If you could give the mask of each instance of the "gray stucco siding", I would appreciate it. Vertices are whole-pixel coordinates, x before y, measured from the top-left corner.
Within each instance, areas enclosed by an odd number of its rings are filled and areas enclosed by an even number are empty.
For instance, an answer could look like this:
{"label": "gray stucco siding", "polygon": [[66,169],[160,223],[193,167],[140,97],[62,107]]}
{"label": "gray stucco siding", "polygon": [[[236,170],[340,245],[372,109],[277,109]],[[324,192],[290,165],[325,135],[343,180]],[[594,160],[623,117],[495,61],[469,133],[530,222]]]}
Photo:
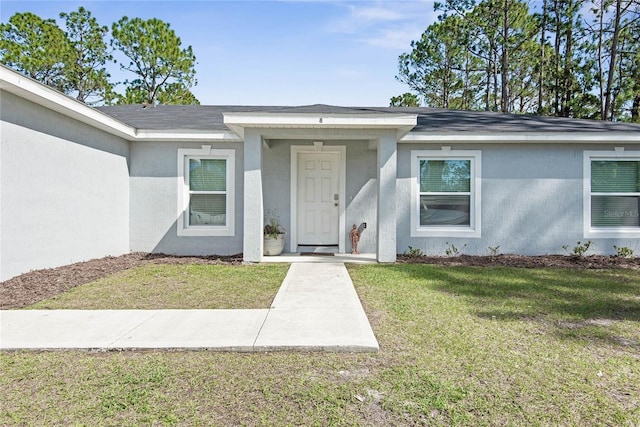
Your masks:
{"label": "gray stucco siding", "polygon": [[[131,146],[130,191],[131,195],[130,220],[130,250],[135,251],[181,255],[234,255],[242,252],[243,213],[243,143],[205,141],[197,143],[176,142],[136,141]],[[177,230],[178,210],[178,149],[200,149],[204,145],[210,145],[212,149],[235,149],[235,202],[234,215],[235,231],[233,236],[178,236]]]}
{"label": "gray stucco siding", "polygon": [[354,224],[360,227],[363,223],[367,223],[367,228],[362,230],[359,243],[359,251],[363,253],[375,253],[377,241],[377,165],[377,155],[376,150],[370,149],[368,141],[359,142],[351,141],[347,144],[346,187],[346,228],[347,237],[346,252],[351,252],[351,244],[348,238],[348,234]]}
{"label": "gray stucco siding", "polygon": [[291,194],[291,145],[297,145],[301,142],[281,141],[270,141],[269,148],[263,148],[262,182],[263,184],[263,202],[264,218],[265,224],[269,222],[271,218],[276,218],[280,221],[280,225],[288,232],[285,241],[284,252],[290,252],[290,231],[292,230],[290,194]]}
{"label": "gray stucco siding", "polygon": [[[638,239],[629,238],[617,239],[589,239],[584,237],[583,201],[584,197],[583,166],[584,150],[605,150],[613,152],[613,147],[582,144],[524,145],[512,144],[400,144],[398,156],[398,206],[397,249],[400,254],[410,246],[420,248],[424,253],[432,255],[443,255],[451,243],[468,255],[488,255],[491,247],[499,247],[499,253],[515,253],[527,255],[564,254],[563,245],[569,245],[570,250],[580,241],[592,240],[593,244],[590,253],[614,254],[613,244],[630,247],[636,251],[640,250]],[[477,238],[443,237],[412,237],[410,228],[411,190],[410,155],[412,150],[440,150],[442,145],[451,146],[451,150],[480,150],[482,154],[481,186],[481,236]],[[628,146],[626,150],[637,150],[639,147]]]}
{"label": "gray stucco siding", "polygon": [[31,270],[54,267],[109,255],[119,255],[129,252],[129,200],[128,167],[129,146],[128,142],[6,92],[1,93],[0,168],[0,281]]}
{"label": "gray stucco siding", "polygon": [[583,210],[582,151],[571,146],[555,146],[549,151],[550,146],[513,146],[497,145],[483,149],[482,192],[482,237],[474,249],[477,254],[489,254],[489,247],[500,246],[500,253],[519,253],[531,255],[563,252],[562,246],[581,239],[583,226]]}

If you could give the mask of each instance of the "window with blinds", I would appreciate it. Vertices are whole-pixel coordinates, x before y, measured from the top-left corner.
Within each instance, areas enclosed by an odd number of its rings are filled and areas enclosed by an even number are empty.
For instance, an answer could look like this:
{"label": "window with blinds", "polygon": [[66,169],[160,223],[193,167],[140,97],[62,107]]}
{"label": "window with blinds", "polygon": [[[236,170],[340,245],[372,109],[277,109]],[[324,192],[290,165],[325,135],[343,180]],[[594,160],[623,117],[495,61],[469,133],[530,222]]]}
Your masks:
{"label": "window with blinds", "polygon": [[590,195],[591,203],[591,226],[597,228],[633,227],[640,228],[640,160],[634,159],[622,160],[591,160],[591,191]]}
{"label": "window with blinds", "polygon": [[189,225],[226,225],[227,220],[226,217],[227,208],[226,204],[227,194],[227,163],[226,159],[189,158],[188,172],[189,192],[189,212],[188,217]]}
{"label": "window with blinds", "polygon": [[203,146],[199,149],[178,149],[178,211],[177,232],[179,236],[235,236],[235,149],[214,149],[209,146]]}
{"label": "window with blinds", "polygon": [[477,238],[481,237],[481,150],[451,150],[444,146],[442,150],[411,150],[411,237],[454,237]]}
{"label": "window with blinds", "polygon": [[419,194],[420,217],[419,226],[439,226],[443,225],[460,226],[470,226],[471,198],[471,160],[441,159],[420,159]]}

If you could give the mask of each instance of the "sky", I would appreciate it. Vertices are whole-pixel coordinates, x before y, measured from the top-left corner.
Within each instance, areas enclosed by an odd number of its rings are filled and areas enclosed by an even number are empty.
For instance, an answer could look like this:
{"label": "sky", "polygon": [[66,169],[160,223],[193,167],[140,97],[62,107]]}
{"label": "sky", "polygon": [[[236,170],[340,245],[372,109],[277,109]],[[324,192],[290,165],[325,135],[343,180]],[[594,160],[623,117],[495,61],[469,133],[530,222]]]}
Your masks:
{"label": "sky", "polygon": [[[433,11],[433,0],[377,1],[279,1],[273,0],[251,1],[204,1],[98,1],[10,1],[0,0],[0,21],[5,23],[17,12],[32,12],[44,19],[56,19],[62,29],[59,13],[76,11],[81,5],[90,11],[100,24],[110,26],[124,16],[147,19],[158,18],[168,23],[181,39],[184,47],[191,45],[197,60],[196,75],[198,84],[191,90],[203,105],[296,105],[327,104],[345,106],[389,106],[390,98],[408,91],[407,86],[396,81],[398,56],[411,50],[410,43],[418,38],[427,27],[436,20],[437,13]],[[121,71],[117,64],[109,67],[113,82],[135,77],[132,73]]]}

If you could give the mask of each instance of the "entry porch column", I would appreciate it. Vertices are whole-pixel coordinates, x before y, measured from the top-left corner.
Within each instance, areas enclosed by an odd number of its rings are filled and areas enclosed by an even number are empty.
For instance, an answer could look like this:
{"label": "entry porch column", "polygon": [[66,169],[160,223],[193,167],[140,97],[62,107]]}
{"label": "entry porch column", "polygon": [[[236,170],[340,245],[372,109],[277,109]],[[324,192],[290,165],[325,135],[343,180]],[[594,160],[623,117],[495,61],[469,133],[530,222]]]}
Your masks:
{"label": "entry porch column", "polygon": [[243,261],[248,262],[261,262],[263,251],[263,209],[262,162],[262,139],[260,134],[256,129],[246,128],[244,135],[244,187],[243,191],[244,203],[243,228]]}
{"label": "entry porch column", "polygon": [[380,135],[377,146],[378,185],[377,204],[377,258],[378,262],[392,263],[396,261],[396,227],[397,223],[396,200],[397,160],[397,140],[396,131]]}

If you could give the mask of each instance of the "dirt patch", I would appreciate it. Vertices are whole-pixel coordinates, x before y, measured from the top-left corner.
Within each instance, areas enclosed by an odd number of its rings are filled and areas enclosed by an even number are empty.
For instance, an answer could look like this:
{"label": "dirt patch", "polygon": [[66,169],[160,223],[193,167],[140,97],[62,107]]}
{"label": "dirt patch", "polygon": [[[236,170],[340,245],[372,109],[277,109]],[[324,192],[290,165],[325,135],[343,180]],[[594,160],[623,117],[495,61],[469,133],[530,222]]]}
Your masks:
{"label": "dirt patch", "polygon": [[[242,263],[242,255],[197,257],[189,256],[177,256],[161,254],[133,253],[116,257],[107,257],[50,269],[37,270],[21,275],[0,283],[0,309],[20,308],[52,297],[79,285],[91,282],[115,273],[145,264],[219,264],[236,265]],[[415,263],[454,266],[499,266],[529,268],[537,268],[546,267],[599,269],[620,268],[640,270],[640,258],[626,258],[602,256],[589,256],[585,257],[554,255],[544,256],[524,256],[512,255],[480,256],[432,257],[425,256],[413,257],[400,255],[397,263]]]}
{"label": "dirt patch", "polygon": [[0,283],[0,309],[8,309],[24,307],[49,298],[77,286],[94,281],[118,272],[146,264],[241,264],[243,256],[239,255],[224,257],[218,256],[198,257],[176,256],[160,254],[134,253],[115,257],[106,257],[55,268],[38,270],[23,274]]}

